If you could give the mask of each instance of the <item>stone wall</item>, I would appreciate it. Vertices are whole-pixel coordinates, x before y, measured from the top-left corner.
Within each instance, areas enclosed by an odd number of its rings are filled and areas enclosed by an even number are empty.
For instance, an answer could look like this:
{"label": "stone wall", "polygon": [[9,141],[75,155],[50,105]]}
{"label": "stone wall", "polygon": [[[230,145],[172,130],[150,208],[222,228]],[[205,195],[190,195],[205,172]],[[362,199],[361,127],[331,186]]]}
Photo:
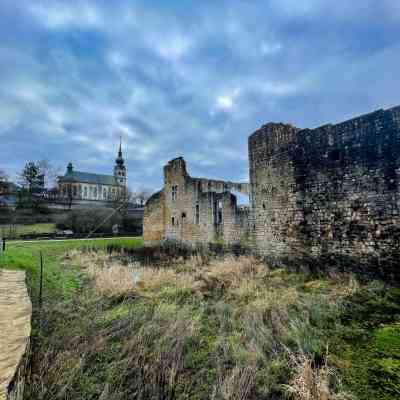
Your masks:
{"label": "stone wall", "polygon": [[352,262],[362,268],[373,266],[376,272],[382,267],[392,274],[396,272],[396,260],[399,255],[400,221],[400,167],[400,106],[387,110],[381,110],[335,125],[326,125],[316,129],[300,129],[284,124],[267,124],[250,136],[249,140],[251,219],[252,242],[255,250],[275,262],[284,261],[308,260],[311,264],[320,261],[327,265],[334,263],[342,265]]}
{"label": "stone wall", "polygon": [[25,271],[0,270],[0,400],[22,400],[23,398],[26,370],[30,345],[31,322],[32,308],[25,282]]}
{"label": "stone wall", "polygon": [[143,227],[143,237],[146,244],[152,244],[156,243],[160,241],[164,238],[165,224],[164,192],[161,191],[154,194],[147,200],[146,205],[144,212]]}
{"label": "stone wall", "polygon": [[161,193],[151,197],[146,204],[144,223],[144,236],[145,242],[153,242],[162,239],[171,239],[194,244],[218,241],[228,244],[236,243],[248,236],[248,209],[238,207],[236,197],[231,191],[248,195],[249,187],[247,183],[240,183],[202,178],[194,178],[189,175],[186,168],[186,164],[183,158],[177,158],[169,162],[164,168],[164,187]]}

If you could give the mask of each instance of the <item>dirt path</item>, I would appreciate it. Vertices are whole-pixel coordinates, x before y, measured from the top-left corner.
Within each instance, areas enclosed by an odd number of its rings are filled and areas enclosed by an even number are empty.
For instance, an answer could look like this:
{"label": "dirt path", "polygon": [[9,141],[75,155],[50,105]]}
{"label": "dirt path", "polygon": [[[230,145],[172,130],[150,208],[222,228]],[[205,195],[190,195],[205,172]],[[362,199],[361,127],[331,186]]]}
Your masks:
{"label": "dirt path", "polygon": [[0,270],[0,400],[6,399],[8,386],[13,379],[28,347],[31,330],[31,320],[32,308],[25,282],[25,271]]}

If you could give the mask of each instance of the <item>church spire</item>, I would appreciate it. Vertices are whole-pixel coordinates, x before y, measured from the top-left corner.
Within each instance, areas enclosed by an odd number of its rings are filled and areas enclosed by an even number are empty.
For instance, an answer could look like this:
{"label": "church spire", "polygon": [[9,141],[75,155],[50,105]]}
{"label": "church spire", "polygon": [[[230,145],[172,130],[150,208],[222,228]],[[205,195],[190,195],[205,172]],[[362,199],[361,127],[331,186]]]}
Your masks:
{"label": "church spire", "polygon": [[119,147],[118,156],[116,160],[116,164],[119,166],[123,166],[124,164],[124,159],[122,153],[122,134],[120,137],[120,142]]}
{"label": "church spire", "polygon": [[120,143],[119,148],[118,157],[122,158],[122,135],[120,135]]}
{"label": "church spire", "polygon": [[119,185],[124,186],[126,186],[127,177],[126,174],[126,170],[125,161],[123,157],[122,150],[122,136],[120,136],[120,140],[117,158],[116,159],[115,161],[116,163],[114,167],[114,175]]}

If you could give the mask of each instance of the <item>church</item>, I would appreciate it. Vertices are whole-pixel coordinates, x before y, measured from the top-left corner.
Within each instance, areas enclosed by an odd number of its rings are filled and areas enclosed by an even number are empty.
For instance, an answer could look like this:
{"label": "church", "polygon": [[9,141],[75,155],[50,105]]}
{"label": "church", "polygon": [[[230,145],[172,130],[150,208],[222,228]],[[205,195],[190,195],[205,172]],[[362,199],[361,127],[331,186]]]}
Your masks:
{"label": "church", "polygon": [[122,144],[120,141],[118,155],[115,161],[114,171],[113,175],[105,175],[79,171],[75,170],[71,162],[67,165],[67,170],[64,176],[58,177],[58,199],[75,203],[86,202],[98,205],[124,199],[126,195],[127,181],[127,172],[124,159],[122,153]]}

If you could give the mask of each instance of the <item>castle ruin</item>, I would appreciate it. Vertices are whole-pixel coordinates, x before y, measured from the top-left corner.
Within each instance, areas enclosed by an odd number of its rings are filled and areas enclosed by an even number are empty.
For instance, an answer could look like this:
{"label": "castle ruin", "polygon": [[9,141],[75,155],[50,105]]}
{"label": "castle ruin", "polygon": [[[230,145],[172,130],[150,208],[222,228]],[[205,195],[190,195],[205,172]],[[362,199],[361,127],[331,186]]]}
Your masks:
{"label": "castle ruin", "polygon": [[[229,244],[246,239],[254,252],[263,256],[275,263],[295,261],[308,259],[312,262],[324,261],[353,260],[359,265],[373,263],[378,269],[380,264],[396,266],[400,251],[400,106],[386,110],[380,110],[334,125],[328,124],[315,129],[300,129],[290,125],[270,123],[263,126],[249,137],[248,147],[249,151],[250,183],[235,183],[192,178],[187,173],[184,160],[180,158],[170,161],[164,170],[165,181],[163,190],[151,198],[146,205],[144,225],[145,241],[172,238],[191,243],[208,242],[220,239]],[[250,195],[250,209],[237,206],[233,190]]]}
{"label": "castle ruin", "polygon": [[201,178],[193,178],[188,174],[185,161],[181,157],[170,161],[164,168],[164,186],[163,190],[155,194],[147,201],[144,216],[144,241],[149,242],[156,242],[162,239],[172,239],[196,244],[220,241],[227,244],[235,243],[249,236],[249,207],[237,205],[237,197],[234,193],[241,193],[248,196],[249,190],[249,183],[239,183]]}

